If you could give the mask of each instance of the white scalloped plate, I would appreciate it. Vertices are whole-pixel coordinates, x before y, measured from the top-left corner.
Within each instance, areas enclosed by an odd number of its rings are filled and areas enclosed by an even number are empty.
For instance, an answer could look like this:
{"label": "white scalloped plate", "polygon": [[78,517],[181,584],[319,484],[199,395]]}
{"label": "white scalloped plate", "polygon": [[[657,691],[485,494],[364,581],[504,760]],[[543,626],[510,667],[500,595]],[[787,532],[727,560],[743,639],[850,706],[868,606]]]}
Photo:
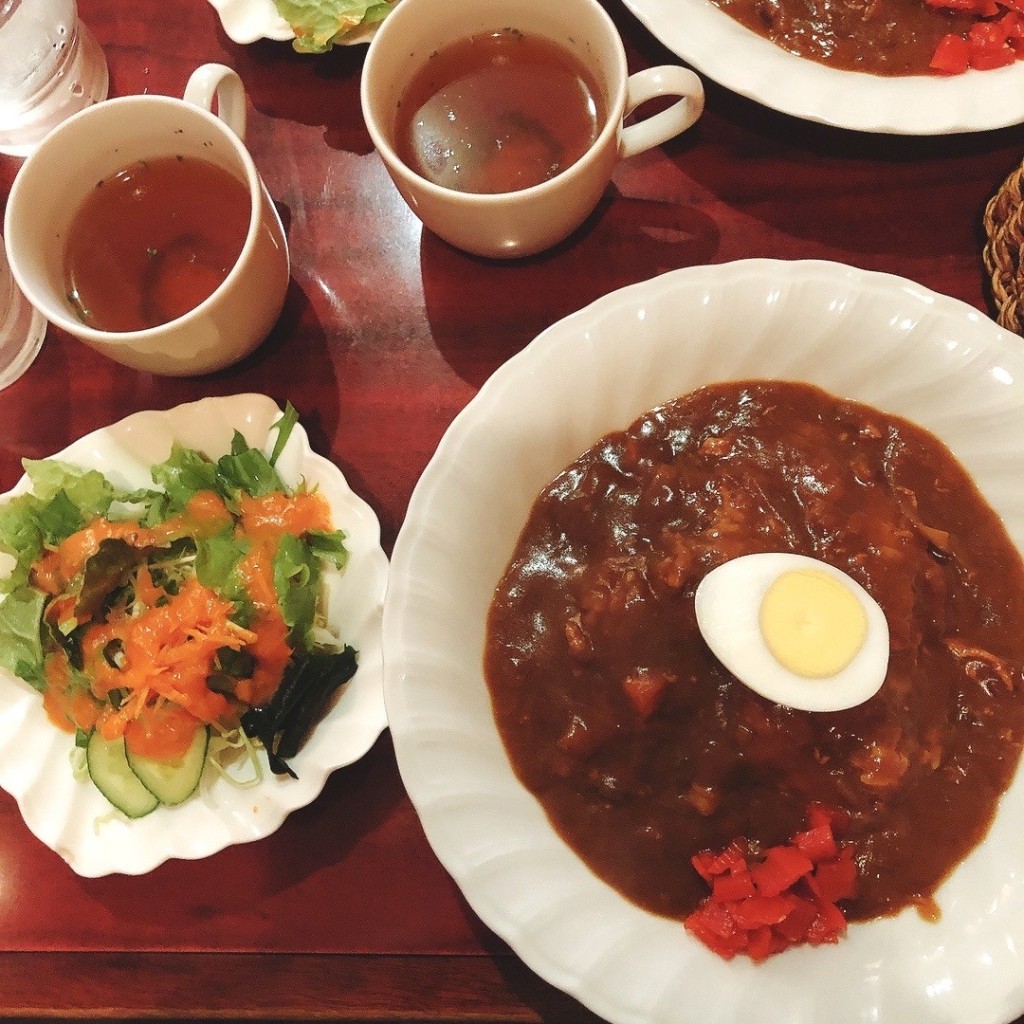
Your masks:
{"label": "white scalloped plate", "polygon": [[668,48],[708,77],[731,90],[774,109],[804,119],[848,129],[900,135],[940,135],[993,129],[1024,122],[1024,61],[999,69],[947,77],[937,76],[885,77],[835,69],[790,53],[752,32],[707,0],[624,0],[625,6]]}
{"label": "white scalloped plate", "polygon": [[[248,44],[262,38],[283,41],[294,39],[296,34],[288,23],[278,12],[273,0],[208,0],[217,12],[225,32],[235,43]],[[342,45],[355,45],[368,42],[376,30],[376,24],[351,33],[342,40]]]}
{"label": "white scalloped plate", "polygon": [[[290,812],[315,800],[331,771],[360,759],[386,727],[382,693],[381,616],[389,563],[380,545],[378,520],[368,505],[351,490],[338,467],[311,451],[305,431],[297,426],[277,464],[283,480],[293,486],[302,477],[328,497],[334,525],[346,531],[350,557],[346,570],[327,579],[327,618],[332,628],[359,652],[359,668],[291,764],[299,779],[277,779],[266,769],[259,787],[240,789],[207,770],[196,795],[178,807],[162,808],[135,822],[109,814],[111,807],[89,781],[75,781],[69,761],[74,739],[49,724],[38,692],[0,668],[0,786],[16,798],[28,828],[82,876],[146,873],[169,858],[204,858],[230,845],[260,839],[275,831]],[[228,451],[233,431],[237,428],[251,445],[270,448],[276,436],[269,431],[282,412],[267,396],[251,394],[207,399],[163,411],[144,411],[83,437],[54,457],[102,472],[118,486],[152,486],[148,467],[167,458],[174,439],[216,458]],[[29,489],[26,477],[0,500]]]}
{"label": "white scalloped plate", "polygon": [[597,879],[555,834],[539,804],[515,779],[499,738],[482,674],[485,616],[490,599],[535,497],[549,480],[608,431],[624,428],[645,410],[711,381],[760,377],[805,380],[922,423],[946,441],[975,477],[1018,545],[1024,544],[1024,345],[970,307],[905,280],[829,263],[756,261],[680,270],[610,294],[545,331],[494,374],[449,428],[417,486],[395,547],[384,617],[385,697],[401,774],[434,850],[477,913],[541,976],[616,1024],[855,1024],[1006,1023],[1024,1012],[1024,774],[1007,791],[991,833],[938,892],[942,921],[928,925],[913,912],[852,927],[838,946],[794,949],[756,967],[744,958],[725,963],[688,936],[680,924],[640,910]]}

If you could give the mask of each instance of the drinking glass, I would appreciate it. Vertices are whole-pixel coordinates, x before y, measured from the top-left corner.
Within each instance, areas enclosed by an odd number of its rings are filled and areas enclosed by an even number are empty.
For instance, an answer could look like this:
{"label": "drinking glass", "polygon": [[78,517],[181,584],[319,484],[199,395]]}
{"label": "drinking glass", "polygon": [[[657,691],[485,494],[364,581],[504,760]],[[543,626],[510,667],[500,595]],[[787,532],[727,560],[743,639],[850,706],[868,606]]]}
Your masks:
{"label": "drinking glass", "polygon": [[50,130],[71,115],[107,97],[108,71],[104,54],[93,36],[78,17],[76,0],[0,0],[0,153],[26,157]]}
{"label": "drinking glass", "polygon": [[14,281],[8,264],[5,244],[0,236],[0,391],[18,379],[32,363],[40,348],[46,331],[46,322],[43,316],[31,306]]}

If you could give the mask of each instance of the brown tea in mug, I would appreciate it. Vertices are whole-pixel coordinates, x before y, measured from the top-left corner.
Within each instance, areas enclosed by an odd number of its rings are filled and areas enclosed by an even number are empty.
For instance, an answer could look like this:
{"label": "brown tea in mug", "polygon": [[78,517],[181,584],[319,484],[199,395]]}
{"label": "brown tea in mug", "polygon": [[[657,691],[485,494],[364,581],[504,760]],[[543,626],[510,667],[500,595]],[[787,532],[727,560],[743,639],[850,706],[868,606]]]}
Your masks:
{"label": "brown tea in mug", "polygon": [[593,145],[606,119],[606,99],[588,69],[571,52],[550,40],[511,29],[468,37],[435,52],[401,95],[395,128],[395,149],[402,160],[417,173],[440,186],[464,192],[495,193],[516,191],[536,185],[571,167]]}
{"label": "brown tea in mug", "polygon": [[96,184],[71,221],[65,249],[64,274],[68,297],[83,323],[102,331],[123,332],[148,329],[178,318],[208,298],[224,280],[241,253],[249,229],[251,203],[248,185],[227,171],[199,158],[172,156],[136,162]]}

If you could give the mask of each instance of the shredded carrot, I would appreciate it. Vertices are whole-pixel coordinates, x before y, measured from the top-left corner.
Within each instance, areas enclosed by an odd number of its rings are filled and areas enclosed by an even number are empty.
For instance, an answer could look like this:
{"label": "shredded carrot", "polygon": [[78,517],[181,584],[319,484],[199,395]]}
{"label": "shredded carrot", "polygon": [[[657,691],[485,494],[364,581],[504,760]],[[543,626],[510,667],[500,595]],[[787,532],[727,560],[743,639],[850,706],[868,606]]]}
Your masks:
{"label": "shredded carrot", "polygon": [[[83,654],[92,672],[96,696],[106,696],[113,688],[130,691],[119,707],[106,713],[101,728],[107,739],[122,735],[127,724],[158,698],[173,701],[200,722],[217,722],[230,711],[228,699],[207,686],[218,650],[225,647],[237,650],[257,640],[256,634],[237,625],[228,618],[234,610],[233,603],[220,597],[193,577],[164,603],[150,607],[135,617],[125,617],[88,629],[83,640]],[[116,667],[109,664],[103,651],[112,640],[120,641],[120,661]]]}

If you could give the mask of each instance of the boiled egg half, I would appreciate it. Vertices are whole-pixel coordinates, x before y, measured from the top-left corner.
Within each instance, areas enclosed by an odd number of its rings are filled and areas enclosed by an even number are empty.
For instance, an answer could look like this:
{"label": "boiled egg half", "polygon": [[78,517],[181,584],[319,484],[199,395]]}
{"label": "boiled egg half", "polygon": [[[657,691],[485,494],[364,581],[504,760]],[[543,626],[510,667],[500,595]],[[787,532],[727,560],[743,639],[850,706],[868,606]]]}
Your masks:
{"label": "boiled egg half", "polygon": [[875,600],[851,576],[820,560],[789,553],[760,553],[735,558],[715,568],[700,582],[695,595],[697,625],[706,643],[721,663],[746,686],[773,702],[806,711],[837,711],[861,704],[880,690],[889,664],[889,631],[885,615]]}

